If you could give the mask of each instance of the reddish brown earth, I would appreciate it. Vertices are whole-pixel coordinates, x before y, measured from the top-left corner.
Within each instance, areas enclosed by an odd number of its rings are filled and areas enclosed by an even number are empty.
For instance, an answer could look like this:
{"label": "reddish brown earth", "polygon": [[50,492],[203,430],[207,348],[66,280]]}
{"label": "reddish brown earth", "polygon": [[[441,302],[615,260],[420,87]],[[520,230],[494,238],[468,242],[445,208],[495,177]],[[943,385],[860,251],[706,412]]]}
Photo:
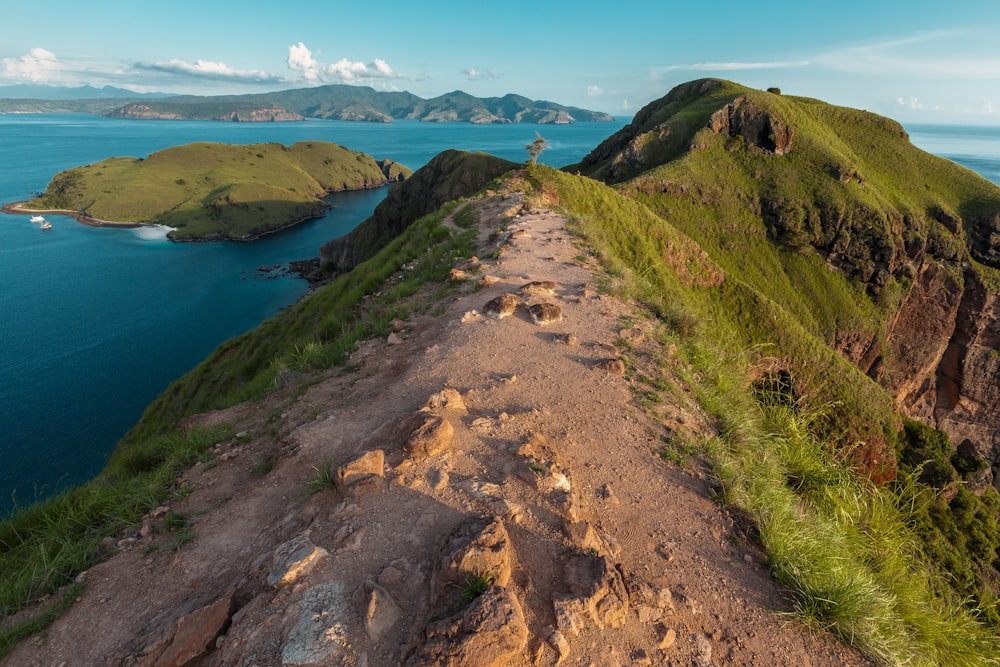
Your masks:
{"label": "reddish brown earth", "polygon": [[[214,460],[190,469],[180,483],[191,492],[171,504],[171,511],[191,517],[190,541],[177,547],[175,534],[162,530],[162,509],[121,541],[120,554],[84,573],[85,594],[45,635],[25,641],[4,665],[644,665],[863,665],[865,660],[827,636],[815,634],[783,614],[790,607],[742,524],[711,500],[711,476],[697,456],[680,468],[657,455],[666,437],[695,444],[713,432],[681,382],[651,412],[638,408],[630,378],[635,367],[680,363],[656,343],[655,321],[594,285],[598,281],[561,216],[551,211],[524,209],[514,194],[470,203],[478,208],[484,257],[497,248],[489,232],[505,225],[497,258],[460,267],[468,278],[437,305],[406,320],[389,339],[360,344],[347,370],[334,369],[299,395],[294,376],[263,402],[198,417],[198,423],[235,423],[236,439],[218,444]],[[328,462],[341,470],[340,488],[306,496],[307,482]],[[483,314],[486,304],[506,293],[518,294],[511,314],[499,320]],[[487,591],[470,603],[462,596],[479,577]]]}

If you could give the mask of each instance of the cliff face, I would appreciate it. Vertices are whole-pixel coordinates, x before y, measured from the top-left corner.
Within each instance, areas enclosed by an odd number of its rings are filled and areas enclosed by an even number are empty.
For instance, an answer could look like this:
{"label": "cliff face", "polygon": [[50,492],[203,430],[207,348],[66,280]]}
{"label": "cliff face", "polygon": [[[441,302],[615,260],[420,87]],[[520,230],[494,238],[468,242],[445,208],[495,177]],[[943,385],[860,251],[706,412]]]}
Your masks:
{"label": "cliff face", "polygon": [[[985,460],[1000,474],[1000,327],[996,272],[1000,242],[1000,188],[965,170],[912,147],[903,128],[889,119],[812,100],[753,90],[711,78],[684,84],[640,111],[630,123],[573,167],[637,197],[697,241],[730,273],[791,311],[832,347],[893,394],[898,411],[949,433],[952,444]],[[821,258],[827,274],[804,268],[796,256]],[[838,274],[854,287],[835,286]],[[860,287],[865,297],[849,294]]]}

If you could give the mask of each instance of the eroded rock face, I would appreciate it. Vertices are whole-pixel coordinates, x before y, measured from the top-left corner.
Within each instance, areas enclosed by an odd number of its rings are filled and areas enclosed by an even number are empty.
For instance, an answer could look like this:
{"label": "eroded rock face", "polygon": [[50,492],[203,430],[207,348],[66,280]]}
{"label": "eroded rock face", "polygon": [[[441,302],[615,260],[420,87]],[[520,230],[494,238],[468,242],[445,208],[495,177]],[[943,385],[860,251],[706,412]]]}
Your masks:
{"label": "eroded rock face", "polygon": [[527,646],[528,630],[520,603],[512,592],[500,586],[493,586],[471,603],[467,609],[447,619],[429,625],[425,630],[423,640],[406,662],[407,667],[427,667],[438,666],[461,667],[502,667],[514,663]]}
{"label": "eroded rock face", "polygon": [[564,583],[570,592],[555,598],[553,602],[559,628],[575,637],[588,621],[600,629],[623,627],[627,621],[629,608],[629,595],[621,573],[607,557],[578,556],[570,559],[565,566]]}
{"label": "eroded rock face", "polygon": [[717,134],[726,134],[733,137],[742,136],[747,144],[754,146],[774,155],[784,155],[791,151],[794,129],[767,111],[758,106],[744,96],[740,96],[732,102],[713,114],[709,122],[710,129]]}

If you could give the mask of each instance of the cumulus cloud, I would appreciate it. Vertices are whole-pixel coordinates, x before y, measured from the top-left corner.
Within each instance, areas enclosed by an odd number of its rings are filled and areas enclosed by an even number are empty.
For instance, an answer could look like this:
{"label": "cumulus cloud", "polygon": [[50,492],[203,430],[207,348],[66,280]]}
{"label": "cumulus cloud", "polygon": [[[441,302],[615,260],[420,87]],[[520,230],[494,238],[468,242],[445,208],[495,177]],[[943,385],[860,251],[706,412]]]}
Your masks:
{"label": "cumulus cloud", "polygon": [[589,85],[587,88],[587,97],[595,97],[603,95],[604,91],[599,86],[593,85]]}
{"label": "cumulus cloud", "polygon": [[288,51],[287,64],[290,69],[296,72],[307,81],[321,83],[356,83],[369,81],[401,78],[384,59],[376,59],[370,63],[343,58],[331,64],[323,64],[317,60],[314,53],[302,42],[289,46]]}
{"label": "cumulus cloud", "polygon": [[495,80],[501,78],[501,75],[491,70],[487,70],[485,71],[477,67],[470,67],[460,72],[470,80],[491,79]]}
{"label": "cumulus cloud", "polygon": [[14,58],[3,58],[0,75],[3,79],[18,82],[45,83],[62,82],[64,67],[53,53],[43,48],[31,48],[27,54]]}
{"label": "cumulus cloud", "polygon": [[178,75],[200,79],[263,83],[278,82],[282,80],[279,76],[258,70],[236,70],[221,62],[208,61],[199,59],[194,64],[178,59],[172,59],[168,61],[151,63],[135,63],[136,69]]}

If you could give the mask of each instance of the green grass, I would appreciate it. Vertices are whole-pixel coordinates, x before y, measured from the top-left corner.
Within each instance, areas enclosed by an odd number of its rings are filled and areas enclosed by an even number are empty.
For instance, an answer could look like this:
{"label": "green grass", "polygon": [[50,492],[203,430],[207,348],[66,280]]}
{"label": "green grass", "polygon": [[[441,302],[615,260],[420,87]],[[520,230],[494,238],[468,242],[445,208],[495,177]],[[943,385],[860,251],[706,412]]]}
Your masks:
{"label": "green grass", "polygon": [[[920,509],[912,486],[878,486],[850,467],[852,443],[869,440],[892,446],[898,426],[891,399],[882,388],[829,348],[827,323],[880,312],[872,299],[850,282],[804,257],[786,256],[772,248],[772,270],[794,268],[799,276],[787,284],[812,276],[803,293],[811,296],[825,288],[834,294],[826,312],[774,298],[755,286],[755,272],[726,271],[666,219],[636,200],[592,181],[534,166],[528,178],[547,201],[557,201],[573,220],[573,229],[592,243],[608,274],[607,285],[643,303],[663,321],[664,343],[678,346],[679,370],[720,433],[707,447],[723,487],[721,499],[752,519],[768,557],[771,571],[788,591],[796,619],[842,638],[882,664],[995,665],[1000,646],[996,634],[981,624],[976,606],[963,604],[933,561],[928,560],[913,526]],[[787,370],[795,390],[759,383],[761,367]],[[640,389],[667,382],[638,373],[634,380]],[[668,445],[664,458],[682,462],[686,450]],[[766,235],[762,232],[758,252],[767,253]]]}
{"label": "green grass", "polygon": [[[59,591],[72,583],[74,577],[113,552],[114,548],[106,546],[106,537],[113,542],[124,528],[137,524],[141,517],[167,499],[173,491],[177,475],[213,445],[231,437],[231,428],[193,429],[184,434],[177,432],[160,436],[124,454],[114,455],[105,470],[93,480],[40,503],[20,509],[0,523],[0,609],[4,619],[48,595],[62,595]],[[4,626],[11,636],[20,636],[53,612],[51,606],[44,606],[41,615],[22,620],[11,628]]]}
{"label": "green grass", "polygon": [[143,158],[117,157],[58,173],[41,196],[27,203],[28,208],[54,208],[85,212],[94,218],[107,221],[161,224],[176,228],[171,239],[224,238],[240,239],[254,237],[307,218],[319,216],[327,208],[320,198],[331,192],[381,186],[388,182],[374,158],[330,143],[310,141],[287,146],[279,144],[230,145],[201,142],[162,150]]}
{"label": "green grass", "polygon": [[339,487],[336,474],[336,468],[329,462],[317,466],[313,466],[313,472],[307,481],[305,487],[305,492],[307,496],[312,496],[325,490],[331,490],[335,492],[339,492]]}

